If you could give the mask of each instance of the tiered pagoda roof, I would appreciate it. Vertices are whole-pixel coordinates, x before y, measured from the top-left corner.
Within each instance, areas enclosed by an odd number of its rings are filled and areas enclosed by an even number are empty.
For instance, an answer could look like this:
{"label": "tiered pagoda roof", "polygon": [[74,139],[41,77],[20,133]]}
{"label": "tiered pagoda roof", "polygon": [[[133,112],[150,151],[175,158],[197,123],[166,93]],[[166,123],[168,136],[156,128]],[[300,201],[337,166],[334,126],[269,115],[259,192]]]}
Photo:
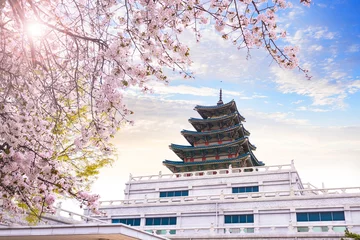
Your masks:
{"label": "tiered pagoda roof", "polygon": [[243,126],[245,119],[238,111],[234,99],[228,103],[223,104],[220,89],[220,99],[216,106],[197,106],[193,109],[199,113],[202,118],[190,118],[189,121],[192,124],[196,131],[183,130],[181,133],[191,145],[187,146],[172,144],[169,146],[182,161],[174,161],[166,160],[162,163],[169,168],[172,172],[180,172],[197,171],[213,169],[228,168],[230,164],[234,167],[261,166],[265,164],[257,160],[252,152],[257,148],[249,142],[248,138],[250,134]]}

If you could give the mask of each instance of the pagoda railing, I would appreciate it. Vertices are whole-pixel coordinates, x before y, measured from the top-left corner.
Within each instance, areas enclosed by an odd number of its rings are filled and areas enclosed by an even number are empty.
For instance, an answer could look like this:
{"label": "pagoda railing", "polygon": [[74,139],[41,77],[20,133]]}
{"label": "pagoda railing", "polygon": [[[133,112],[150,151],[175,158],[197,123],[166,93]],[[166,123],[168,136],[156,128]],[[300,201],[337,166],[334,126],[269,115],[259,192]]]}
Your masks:
{"label": "pagoda railing", "polygon": [[277,198],[301,198],[305,199],[311,197],[311,198],[337,196],[339,197],[345,194],[355,194],[360,196],[360,187],[350,187],[348,188],[335,188],[313,189],[303,189],[275,191],[261,192],[254,192],[235,194],[206,195],[202,196],[189,196],[177,197],[155,198],[136,199],[120,200],[114,200],[100,201],[100,208],[104,208],[119,205],[123,205],[127,206],[132,205],[138,205],[142,204],[146,205],[151,204],[181,204],[188,203],[220,201],[224,202],[229,201],[246,201],[250,199],[264,200],[268,199]]}
{"label": "pagoda railing", "polygon": [[174,179],[194,177],[207,177],[217,175],[245,174],[255,174],[271,172],[281,172],[295,170],[294,165],[292,164],[285,165],[280,165],[255,167],[233,168],[211,170],[200,171],[186,172],[166,174],[162,174],[161,172],[157,175],[137,176],[133,176],[131,174],[129,179],[131,182],[142,181],[163,180],[170,179]]}
{"label": "pagoda railing", "polygon": [[226,237],[235,237],[246,238],[252,235],[256,236],[281,236],[283,237],[285,233],[287,237],[297,237],[301,236],[306,237],[315,236],[322,237],[326,236],[327,237],[333,236],[334,237],[343,237],[346,228],[350,231],[359,232],[360,228],[360,223],[353,224],[349,223],[326,223],[322,222],[320,223],[299,223],[284,225],[268,225],[246,224],[241,225],[233,224],[230,226],[224,226],[216,227],[212,226],[208,227],[193,227],[159,226],[150,226],[140,227],[140,229],[154,234],[167,236],[171,237],[172,235],[176,240],[176,237],[183,237],[190,236],[195,238],[198,237],[204,237],[216,235],[217,237],[222,236],[222,238],[227,239]]}

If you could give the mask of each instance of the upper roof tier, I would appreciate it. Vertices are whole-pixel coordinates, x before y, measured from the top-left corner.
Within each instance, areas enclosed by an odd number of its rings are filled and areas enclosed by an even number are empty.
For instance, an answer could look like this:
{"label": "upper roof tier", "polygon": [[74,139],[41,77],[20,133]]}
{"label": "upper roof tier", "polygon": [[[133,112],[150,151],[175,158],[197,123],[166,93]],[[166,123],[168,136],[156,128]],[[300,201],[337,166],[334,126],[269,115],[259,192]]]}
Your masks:
{"label": "upper roof tier", "polygon": [[249,136],[250,132],[245,129],[242,124],[237,124],[233,126],[232,126],[222,129],[201,132],[197,131],[192,131],[184,130],[180,132],[193,147],[194,143],[199,144],[208,144],[214,142],[233,140],[244,137],[245,136]]}
{"label": "upper roof tier", "polygon": [[[234,100],[233,100],[228,103],[224,104],[220,104],[213,106],[203,106],[199,105],[195,106],[194,110],[196,110],[201,116],[204,119],[221,116],[230,114],[236,112],[237,110],[236,104]],[[243,122],[245,120],[244,118]]]}
{"label": "upper roof tier", "polygon": [[222,129],[230,127],[242,123],[240,122],[245,120],[245,118],[244,117],[240,115],[237,111],[234,112],[227,115],[220,116],[208,118],[207,119],[195,118],[191,118],[188,120],[193,126],[197,131],[208,131]]}

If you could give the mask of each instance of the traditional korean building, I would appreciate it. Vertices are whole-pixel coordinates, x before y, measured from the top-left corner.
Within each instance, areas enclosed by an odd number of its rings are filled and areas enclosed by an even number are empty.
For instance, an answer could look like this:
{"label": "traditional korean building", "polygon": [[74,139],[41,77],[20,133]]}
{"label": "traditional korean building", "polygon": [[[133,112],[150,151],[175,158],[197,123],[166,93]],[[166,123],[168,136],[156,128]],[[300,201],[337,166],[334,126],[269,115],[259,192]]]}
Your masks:
{"label": "traditional korean building", "polygon": [[239,168],[240,167],[263,166],[262,162],[258,161],[252,151],[256,150],[256,147],[249,142],[249,138],[250,132],[245,129],[242,123],[246,120],[238,111],[234,99],[225,105],[222,100],[222,92],[220,89],[220,98],[216,106],[197,106],[193,109],[198,112],[201,118],[190,118],[189,123],[193,126],[196,131],[183,130],[181,133],[190,144],[190,146],[186,146],[173,144],[169,146],[182,161],[174,161],[166,160],[162,163],[169,168],[169,170],[175,173],[182,172],[200,171],[207,170],[224,169],[230,166]]}
{"label": "traditional korean building", "polygon": [[[91,233],[80,239],[232,239],[341,239],[346,228],[354,232],[360,233],[360,188],[341,188],[319,189],[310,184],[303,183],[293,163],[281,165],[265,165],[254,156],[256,147],[249,142],[250,132],[243,127],[245,119],[239,112],[234,100],[224,104],[220,92],[220,99],[215,106],[196,106],[195,110],[202,118],[189,118],[190,123],[196,131],[183,130],[181,133],[189,143],[188,147],[171,143],[170,147],[181,160],[166,160],[162,163],[172,172],[167,174],[162,173],[146,176],[130,176],[125,188],[125,200],[100,201],[100,209],[104,214],[97,217],[86,211],[84,215],[77,215],[77,220],[65,220],[64,216],[69,216],[69,212],[59,209],[57,216],[49,218],[51,224],[71,224],[70,229],[59,226],[47,226],[35,230],[46,239],[55,239],[59,236],[78,239],[76,233],[85,234],[88,228]],[[31,228],[21,230],[0,228],[0,239],[19,236],[13,239],[25,240],[40,239],[23,236],[23,232],[32,232]],[[84,223],[90,223],[89,228],[85,227]],[[53,236],[53,230],[59,235]]]}

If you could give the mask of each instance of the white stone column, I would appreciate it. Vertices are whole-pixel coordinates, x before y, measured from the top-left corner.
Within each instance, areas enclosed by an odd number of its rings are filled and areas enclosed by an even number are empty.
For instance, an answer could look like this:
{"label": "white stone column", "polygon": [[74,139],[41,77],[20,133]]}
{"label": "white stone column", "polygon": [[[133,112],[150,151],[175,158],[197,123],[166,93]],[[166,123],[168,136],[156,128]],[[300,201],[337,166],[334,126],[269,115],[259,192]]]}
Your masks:
{"label": "white stone column", "polygon": [[254,231],[255,233],[259,233],[260,217],[259,211],[257,207],[254,207],[253,211],[254,221]]}
{"label": "white stone column", "polygon": [[353,220],[352,222],[352,218],[350,206],[346,205],[344,206],[344,210],[345,220],[346,224],[352,224]]}

